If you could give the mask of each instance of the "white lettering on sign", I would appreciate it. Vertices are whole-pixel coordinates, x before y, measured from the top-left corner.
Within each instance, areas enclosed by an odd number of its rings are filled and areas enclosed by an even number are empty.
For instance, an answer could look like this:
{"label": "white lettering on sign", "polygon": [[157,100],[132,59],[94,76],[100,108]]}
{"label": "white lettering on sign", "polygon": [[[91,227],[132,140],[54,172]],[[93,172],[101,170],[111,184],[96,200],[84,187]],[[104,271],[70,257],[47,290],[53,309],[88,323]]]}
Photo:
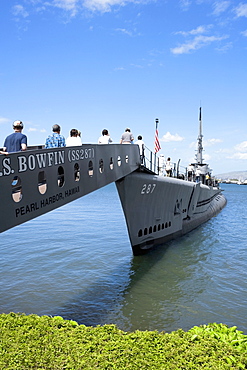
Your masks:
{"label": "white lettering on sign", "polygon": [[141,192],[141,194],[152,194],[156,186],[156,184],[143,184]]}
{"label": "white lettering on sign", "polygon": [[[64,150],[56,151],[45,151],[42,153],[29,154],[25,153],[17,156],[17,170],[15,165],[15,171],[11,166],[11,157],[2,157],[2,167],[0,166],[0,176],[8,176],[14,174],[16,169],[18,173],[22,173],[28,171],[33,171],[36,169],[42,169],[48,167],[57,166],[61,165],[65,163],[65,151]],[[67,151],[68,155],[67,159],[70,163],[76,161],[91,159],[95,158],[95,153],[94,148],[86,148],[84,149],[80,148],[78,149],[71,149]]]}
{"label": "white lettering on sign", "polygon": [[11,167],[11,161],[9,157],[5,158],[4,158],[2,162],[2,172],[0,172],[0,176],[7,176],[14,173],[14,171]]}
{"label": "white lettering on sign", "polygon": [[33,170],[37,168],[42,169],[40,168],[45,168],[46,166],[50,167],[54,165],[60,165],[65,163],[65,152],[63,151],[56,151],[54,152],[50,152],[34,154],[30,154],[29,156],[23,156],[25,155],[18,156],[18,172],[24,172],[28,170]]}
{"label": "white lettering on sign", "polygon": [[93,159],[94,157],[94,148],[88,148],[84,149],[80,148],[81,149],[72,149],[68,151],[68,158],[69,162],[77,161],[87,159]]}

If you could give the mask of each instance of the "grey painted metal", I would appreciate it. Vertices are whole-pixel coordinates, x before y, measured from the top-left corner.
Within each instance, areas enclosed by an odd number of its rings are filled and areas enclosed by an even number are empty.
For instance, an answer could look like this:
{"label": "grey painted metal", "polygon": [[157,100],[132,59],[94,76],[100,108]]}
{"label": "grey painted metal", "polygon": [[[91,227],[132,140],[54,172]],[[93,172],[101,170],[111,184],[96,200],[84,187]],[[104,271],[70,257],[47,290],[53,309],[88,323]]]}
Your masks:
{"label": "grey painted metal", "polygon": [[140,162],[139,147],[136,145],[122,145],[118,144],[100,145],[85,144],[80,147],[70,147],[49,149],[33,150],[5,155],[0,155],[0,232],[25,222],[52,210],[102,187],[127,175],[139,168]]}
{"label": "grey painted metal", "polygon": [[140,170],[133,173],[121,179],[116,182],[126,221],[129,235],[134,255],[141,254],[157,245],[161,244],[185,234],[218,214],[222,208],[226,205],[226,200],[218,187],[208,186],[201,183],[192,182],[175,178],[153,175]]}
{"label": "grey painted metal", "polygon": [[[160,176],[141,165],[138,145],[99,145],[85,144],[80,147],[75,147],[47,149],[40,149],[0,156],[0,232],[30,220],[100,188],[112,182],[116,183],[125,216],[131,244],[135,255],[143,253],[157,245],[185,234],[217,214],[226,205],[226,200],[218,186],[208,186],[203,184],[175,178]],[[208,164],[195,164],[203,166],[208,169]]]}

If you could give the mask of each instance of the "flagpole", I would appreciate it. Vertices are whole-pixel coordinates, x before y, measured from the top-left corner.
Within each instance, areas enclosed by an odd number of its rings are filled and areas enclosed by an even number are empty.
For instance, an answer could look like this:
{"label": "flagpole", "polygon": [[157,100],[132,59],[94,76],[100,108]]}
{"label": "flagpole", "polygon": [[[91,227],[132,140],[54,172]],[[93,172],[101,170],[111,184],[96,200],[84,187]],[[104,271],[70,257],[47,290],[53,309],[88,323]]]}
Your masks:
{"label": "flagpole", "polygon": [[[156,125],[155,132],[157,132],[158,128],[159,119],[157,117],[155,120]],[[154,173],[156,169],[156,148],[154,148],[155,155],[154,166]]]}

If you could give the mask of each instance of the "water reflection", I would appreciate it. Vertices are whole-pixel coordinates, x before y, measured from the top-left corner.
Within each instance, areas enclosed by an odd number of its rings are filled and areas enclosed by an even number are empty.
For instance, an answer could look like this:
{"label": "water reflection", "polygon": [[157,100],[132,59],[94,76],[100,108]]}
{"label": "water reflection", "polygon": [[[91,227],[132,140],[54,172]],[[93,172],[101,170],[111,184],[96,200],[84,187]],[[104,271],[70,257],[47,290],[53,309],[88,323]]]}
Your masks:
{"label": "water reflection", "polygon": [[115,323],[119,328],[129,331],[138,329],[143,330],[160,330],[170,331],[185,325],[183,321],[184,317],[195,316],[198,311],[196,304],[199,295],[205,291],[209,282],[205,275],[203,266],[207,261],[209,253],[205,248],[200,248],[201,242],[198,243],[198,232],[202,242],[205,237],[202,229],[192,233],[190,237],[186,236],[175,242],[171,242],[143,256],[133,257],[126,263],[118,264],[115,270],[103,279],[98,279],[88,286],[84,292],[76,296],[64,306],[58,309],[59,314],[68,319],[73,319],[86,325],[94,325],[108,323]]}
{"label": "water reflection", "polygon": [[204,248],[200,248],[201,242],[197,241],[204,238],[203,229],[190,233],[190,237],[186,236],[177,241],[171,242],[166,245],[165,249],[157,250],[141,259],[135,257],[132,262],[130,283],[124,293],[124,303],[122,308],[123,316],[128,317],[128,330],[133,330],[137,329],[146,330],[161,330],[170,331],[185,326],[184,317],[195,316],[198,310],[197,304],[198,298],[207,288],[208,280],[203,267],[207,260],[209,253]]}
{"label": "water reflection", "polygon": [[[246,218],[247,187],[229,185],[226,189],[227,207],[215,218],[185,236],[143,256],[133,257],[125,227],[123,215],[117,194],[113,186],[108,187],[30,222],[2,234],[1,243],[0,312],[19,312],[55,315],[60,315],[86,325],[113,323],[123,330],[163,330],[169,332],[178,328],[188,329],[195,325],[212,322],[222,322],[231,326],[236,325],[247,334],[246,306],[247,302],[246,287],[247,275],[246,228],[243,222]],[[105,207],[102,211],[102,201]]]}

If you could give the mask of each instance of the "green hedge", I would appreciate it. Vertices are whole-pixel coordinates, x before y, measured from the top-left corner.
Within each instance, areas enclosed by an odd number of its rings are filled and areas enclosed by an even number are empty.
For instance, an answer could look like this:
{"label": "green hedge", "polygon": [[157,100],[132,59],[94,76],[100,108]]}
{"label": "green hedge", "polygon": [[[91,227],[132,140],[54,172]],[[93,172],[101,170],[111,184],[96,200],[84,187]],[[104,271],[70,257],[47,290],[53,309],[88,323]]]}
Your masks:
{"label": "green hedge", "polygon": [[181,329],[170,333],[151,331],[145,331],[125,332],[120,330],[114,325],[108,325],[93,327],[88,327],[66,320],[58,316],[54,317],[10,313],[0,315],[0,369],[19,369],[46,369],[58,370],[101,369],[145,369],[149,370],[170,369],[247,369],[247,337],[235,327],[230,328],[222,324],[211,324],[195,327],[186,332]]}

